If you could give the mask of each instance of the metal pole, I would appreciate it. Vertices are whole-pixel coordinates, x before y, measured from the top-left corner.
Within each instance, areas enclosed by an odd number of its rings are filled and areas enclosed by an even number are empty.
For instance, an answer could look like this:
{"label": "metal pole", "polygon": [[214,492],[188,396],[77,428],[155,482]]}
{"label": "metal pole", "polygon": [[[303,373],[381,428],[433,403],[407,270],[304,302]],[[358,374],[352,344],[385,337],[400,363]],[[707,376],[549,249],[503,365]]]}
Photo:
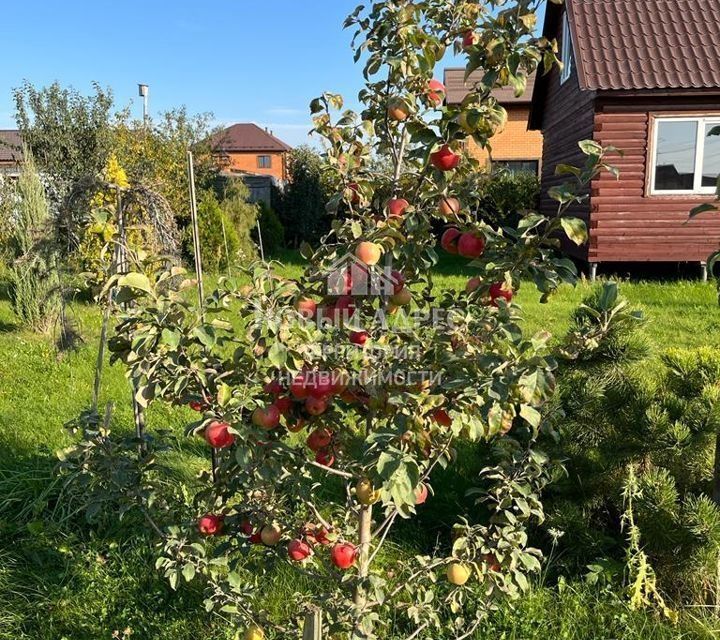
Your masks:
{"label": "metal pole", "polygon": [[[187,154],[191,220],[193,239],[194,258],[196,277],[198,283],[199,313],[200,317],[204,322],[204,301],[205,301],[200,240],[198,219],[193,156],[192,151],[188,150]],[[213,447],[211,455],[213,480],[217,482],[218,460],[218,450]]]}

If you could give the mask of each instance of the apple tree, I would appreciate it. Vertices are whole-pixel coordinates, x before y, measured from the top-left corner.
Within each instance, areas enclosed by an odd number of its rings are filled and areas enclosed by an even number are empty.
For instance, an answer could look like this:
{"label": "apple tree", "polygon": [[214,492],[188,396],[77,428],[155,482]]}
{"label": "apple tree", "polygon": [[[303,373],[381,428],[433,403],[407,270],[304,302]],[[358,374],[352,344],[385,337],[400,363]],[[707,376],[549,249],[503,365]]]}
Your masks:
{"label": "apple tree", "polygon": [[[122,312],[110,348],[116,361],[124,362],[140,403],[165,402],[192,407],[198,414],[186,431],[216,451],[215,464],[201,473],[201,485],[174,523],[165,522],[159,567],[173,583],[202,578],[207,586],[207,606],[240,618],[247,638],[297,637],[296,624],[307,610],[322,609],[330,638],[377,638],[382,632],[414,637],[469,637],[497,598],[520,596],[540,567],[541,553],[529,545],[527,525],[544,517],[539,495],[552,474],[547,457],[536,447],[544,405],[553,392],[555,364],[547,352],[548,335],[524,336],[514,295],[522,282],[532,281],[545,298],[576,275],[571,261],[557,256],[562,233],[579,244],[585,241],[584,224],[563,214],[583,191],[570,186],[554,190],[559,215],[551,218],[529,213],[515,230],[485,224],[471,185],[483,166],[466,151],[469,138],[485,148],[507,117],[491,90],[508,85],[521,95],[529,73],[556,65],[556,44],[535,36],[537,0],[424,0],[387,0],[360,7],[346,20],[365,79],[358,113],[345,109],[342,97],[327,93],[312,102],[315,134],[323,141],[326,179],[336,189],[329,203],[333,227],[319,246],[301,248],[308,265],[297,280],[280,276],[276,264],[260,262],[248,267],[245,280],[224,279],[199,308],[188,299],[193,283],[176,269],[151,278],[144,267],[110,279],[123,301],[135,302]],[[417,553],[389,552],[399,521],[413,518],[428,500],[436,500],[434,479],[439,471],[462,474],[461,449],[479,452],[478,442],[495,445],[454,526],[440,542]],[[466,56],[468,73],[483,70],[461,105],[446,105],[444,85],[434,77],[436,68],[450,50]],[[462,290],[441,290],[432,280],[440,251],[461,255],[477,273]],[[564,168],[578,184],[586,184],[606,166],[605,151],[593,143],[582,144],[589,160],[583,169]],[[268,593],[278,575],[298,586],[298,596],[271,612],[266,607]],[[434,229],[445,225],[439,247]],[[145,514],[153,512],[149,497],[142,505]]]}

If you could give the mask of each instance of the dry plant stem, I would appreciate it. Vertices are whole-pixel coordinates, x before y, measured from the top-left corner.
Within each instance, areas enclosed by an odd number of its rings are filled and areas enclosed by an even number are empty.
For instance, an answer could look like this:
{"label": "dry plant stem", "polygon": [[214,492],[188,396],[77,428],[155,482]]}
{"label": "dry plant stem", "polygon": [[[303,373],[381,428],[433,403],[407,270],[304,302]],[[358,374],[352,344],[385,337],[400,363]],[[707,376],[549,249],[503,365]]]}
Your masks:
{"label": "dry plant stem", "polygon": [[329,530],[332,529],[332,525],[325,520],[319,512],[315,505],[309,501],[305,501],[305,503],[310,509],[313,513],[315,517],[322,526]]}
{"label": "dry plant stem", "polygon": [[405,588],[406,584],[412,583],[415,579],[424,573],[431,570],[443,565],[447,562],[444,558],[440,560],[437,560],[427,566],[423,567],[404,580],[402,584],[395,589],[390,595],[390,598],[394,598],[396,596]]}
{"label": "dry plant stem", "polygon": [[470,628],[467,632],[462,635],[457,637],[455,640],[465,640],[470,637],[472,636],[472,635],[479,626],[482,620],[478,619]]}
{"label": "dry plant stem", "polygon": [[308,463],[312,466],[316,467],[330,474],[339,476],[348,479],[353,479],[354,476],[350,473],[328,467],[309,459]]}
{"label": "dry plant stem", "polygon": [[385,528],[380,539],[373,552],[368,562],[371,565],[377,555],[382,547],[398,515],[398,511],[396,511],[387,519]]}
{"label": "dry plant stem", "polygon": [[406,640],[414,640],[414,638],[418,637],[429,625],[430,624],[426,622],[408,637]]}

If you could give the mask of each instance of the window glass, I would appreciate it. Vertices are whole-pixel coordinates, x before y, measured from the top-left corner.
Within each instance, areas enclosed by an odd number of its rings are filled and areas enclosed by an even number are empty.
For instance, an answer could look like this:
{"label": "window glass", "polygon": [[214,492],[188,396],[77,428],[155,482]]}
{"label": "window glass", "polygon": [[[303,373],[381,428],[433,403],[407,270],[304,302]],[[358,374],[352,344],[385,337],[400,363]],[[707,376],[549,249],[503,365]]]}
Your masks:
{"label": "window glass", "polygon": [[696,152],[698,125],[698,121],[658,121],[657,126],[656,160],[655,169],[655,183],[654,187],[656,191],[690,191],[694,190]]}
{"label": "window glass", "polygon": [[573,60],[572,53],[572,39],[567,11],[564,15],[563,23],[561,59],[563,66],[560,79],[562,84],[569,78],[572,72],[572,64]]}
{"label": "window glass", "polygon": [[710,132],[720,126],[720,123],[705,124],[705,143],[703,161],[702,187],[716,187],[720,171],[720,135],[710,135]]}
{"label": "window glass", "polygon": [[258,157],[258,167],[261,168],[271,168],[271,156],[263,155],[259,156]]}

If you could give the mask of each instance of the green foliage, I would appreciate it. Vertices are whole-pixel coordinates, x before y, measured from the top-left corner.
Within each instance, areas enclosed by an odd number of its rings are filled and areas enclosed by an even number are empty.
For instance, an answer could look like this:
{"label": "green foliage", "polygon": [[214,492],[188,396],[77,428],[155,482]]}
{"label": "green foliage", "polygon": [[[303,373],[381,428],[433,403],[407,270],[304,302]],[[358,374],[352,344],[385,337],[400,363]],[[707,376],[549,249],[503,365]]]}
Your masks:
{"label": "green foliage", "polygon": [[113,150],[131,182],[151,185],[166,198],[179,226],[183,228],[189,225],[189,188],[187,168],[187,152],[190,148],[193,152],[196,186],[199,192],[210,188],[217,175],[217,169],[211,154],[210,145],[212,130],[210,126],[211,114],[190,115],[184,107],[162,113],[157,119],[150,118],[145,122],[131,120],[127,112],[121,113],[112,128],[112,140]]}
{"label": "green foliage", "polygon": [[257,248],[253,240],[253,234],[255,230],[258,216],[258,205],[249,202],[250,191],[242,180],[232,178],[222,184],[220,199],[220,206],[234,229],[237,236],[236,260],[241,264],[247,264],[253,261],[257,256]]}
{"label": "green foliage", "polygon": [[617,556],[622,545],[620,526],[628,467],[636,470],[638,490],[633,495],[634,524],[650,562],[655,569],[661,588],[698,600],[717,597],[713,583],[720,548],[720,509],[713,503],[715,443],[720,431],[720,351],[708,348],[667,352],[656,365],[643,355],[642,341],[637,338],[639,312],[630,311],[626,302],[613,293],[614,285],[605,285],[597,294],[587,299],[574,315],[574,324],[563,345],[563,354],[571,356],[563,370],[557,398],[556,426],[560,433],[559,453],[567,456],[568,477],[555,490],[550,522],[567,533],[568,548],[579,562],[589,562],[599,556]]}
{"label": "green foliage", "polygon": [[[266,256],[277,255],[285,246],[285,230],[278,216],[272,208],[268,207],[265,202],[261,202],[259,206],[260,210],[259,220],[260,230],[262,237],[263,246]],[[259,239],[257,229],[253,229],[253,236],[259,244]]]}
{"label": "green foliage", "polygon": [[32,153],[25,148],[25,161],[17,186],[16,214],[13,218],[10,242],[12,261],[10,271],[10,296],[14,311],[23,324],[37,331],[47,331],[57,318],[60,310],[60,289],[54,233],[52,228],[49,207],[44,188],[34,163]]}
{"label": "green foliage", "polygon": [[494,226],[509,227],[515,228],[528,211],[534,211],[538,209],[540,193],[540,180],[535,174],[528,172],[512,173],[505,171],[497,171],[490,174],[479,176],[476,191],[479,197],[477,207],[478,213],[482,220]]}
{"label": "green foliage", "polygon": [[[211,273],[225,271],[237,262],[240,248],[240,237],[236,226],[231,218],[221,205],[213,191],[207,190],[200,194],[198,201],[198,219],[203,269]],[[192,226],[187,226],[184,232],[184,240],[185,254],[192,259],[193,253]]]}
{"label": "green foliage", "polygon": [[93,84],[94,94],[86,97],[72,88],[63,88],[56,82],[49,86],[39,89],[28,82],[14,90],[17,123],[25,144],[29,146],[40,169],[59,181],[58,187],[65,188],[81,179],[99,175],[107,164],[112,146],[112,137],[110,127],[110,113],[113,103],[112,94],[97,84]]}
{"label": "green foliage", "polygon": [[323,171],[322,159],[316,151],[308,146],[299,146],[288,153],[288,167],[290,181],[274,203],[274,207],[285,230],[287,246],[299,247],[304,241],[315,245],[330,228],[330,219],[325,208],[330,194],[330,187]]}

